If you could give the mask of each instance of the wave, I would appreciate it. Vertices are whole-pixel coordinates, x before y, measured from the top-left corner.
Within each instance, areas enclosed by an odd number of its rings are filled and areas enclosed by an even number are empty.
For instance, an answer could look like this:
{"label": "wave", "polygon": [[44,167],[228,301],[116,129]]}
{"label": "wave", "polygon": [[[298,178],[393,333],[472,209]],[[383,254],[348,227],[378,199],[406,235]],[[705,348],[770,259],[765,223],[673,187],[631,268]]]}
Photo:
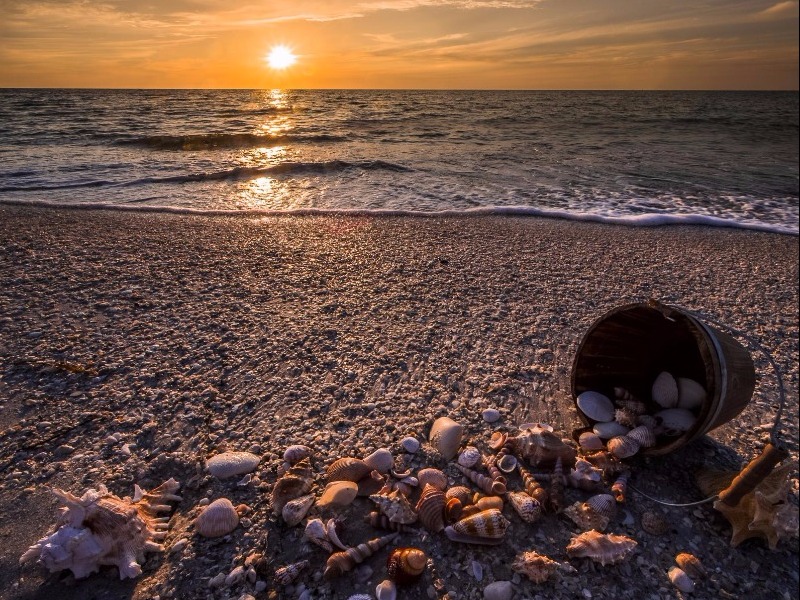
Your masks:
{"label": "wave", "polygon": [[236,149],[257,147],[295,142],[308,143],[329,143],[347,141],[347,137],[328,134],[304,135],[285,135],[273,136],[257,134],[250,134],[217,133],[213,134],[155,135],[124,139],[115,139],[114,144],[118,145],[139,147],[154,150],[177,151],[191,151],[225,149]]}
{"label": "wave", "polygon": [[697,226],[738,229],[795,236],[800,236],[800,228],[768,223],[745,221],[699,214],[672,214],[654,213],[623,215],[612,215],[522,206],[490,206],[462,209],[452,209],[437,211],[420,211],[400,209],[365,209],[353,208],[345,209],[303,208],[284,210],[250,209],[198,209],[186,207],[155,205],[125,205],[97,202],[77,204],[73,203],[9,199],[0,199],[0,205],[58,209],[91,210],[101,210],[125,212],[164,213],[201,216],[243,216],[247,217],[316,216],[406,217],[424,218],[500,216],[546,218],[583,222],[590,222],[622,226],[641,227]]}

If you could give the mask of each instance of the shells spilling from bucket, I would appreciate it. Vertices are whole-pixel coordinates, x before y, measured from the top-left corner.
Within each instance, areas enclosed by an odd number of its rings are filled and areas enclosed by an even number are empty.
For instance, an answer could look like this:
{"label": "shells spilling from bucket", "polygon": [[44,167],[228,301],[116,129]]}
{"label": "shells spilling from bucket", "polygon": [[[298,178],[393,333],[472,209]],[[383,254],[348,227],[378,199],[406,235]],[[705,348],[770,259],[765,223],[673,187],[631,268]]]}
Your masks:
{"label": "shells spilling from bucket", "polygon": [[595,390],[585,391],[577,396],[576,404],[580,412],[591,425],[591,430],[581,432],[576,439],[584,451],[606,450],[618,459],[630,458],[644,449],[650,448],[682,436],[695,425],[700,411],[707,399],[707,393],[702,384],[685,377],[677,377],[664,370],[653,381],[648,399],[635,397],[626,387],[615,387],[611,396]]}

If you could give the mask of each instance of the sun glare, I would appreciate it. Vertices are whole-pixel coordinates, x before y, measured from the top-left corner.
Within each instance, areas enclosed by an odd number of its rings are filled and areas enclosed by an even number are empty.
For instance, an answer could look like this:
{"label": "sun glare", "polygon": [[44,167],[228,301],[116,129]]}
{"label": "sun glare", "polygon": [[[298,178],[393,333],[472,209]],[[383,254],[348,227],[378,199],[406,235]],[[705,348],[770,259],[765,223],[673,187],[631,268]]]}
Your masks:
{"label": "sun glare", "polygon": [[271,68],[280,70],[285,69],[293,65],[296,61],[297,57],[290,48],[284,45],[277,45],[272,48],[266,58],[267,63]]}

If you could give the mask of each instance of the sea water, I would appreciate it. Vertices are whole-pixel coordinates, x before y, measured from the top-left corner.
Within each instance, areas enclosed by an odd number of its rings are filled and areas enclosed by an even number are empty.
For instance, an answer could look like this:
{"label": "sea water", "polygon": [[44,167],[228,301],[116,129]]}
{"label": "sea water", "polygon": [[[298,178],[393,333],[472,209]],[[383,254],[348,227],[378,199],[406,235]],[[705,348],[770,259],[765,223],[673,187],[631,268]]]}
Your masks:
{"label": "sea water", "polygon": [[643,225],[697,223],[798,234],[798,92],[295,90],[102,90],[0,89],[0,202],[89,206],[122,209],[218,212],[366,212],[404,214],[512,213]]}

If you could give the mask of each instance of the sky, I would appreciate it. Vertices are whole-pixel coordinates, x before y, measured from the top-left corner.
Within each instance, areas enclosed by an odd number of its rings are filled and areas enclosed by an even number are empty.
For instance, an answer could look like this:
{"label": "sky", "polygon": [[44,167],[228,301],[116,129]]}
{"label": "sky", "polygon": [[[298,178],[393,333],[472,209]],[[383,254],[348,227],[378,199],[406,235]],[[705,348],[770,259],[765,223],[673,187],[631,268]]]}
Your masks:
{"label": "sky", "polygon": [[[333,0],[0,0],[0,87],[227,88],[588,89],[798,89],[798,0]],[[270,68],[264,57],[279,43],[288,46],[298,58],[294,66],[281,70]]]}

